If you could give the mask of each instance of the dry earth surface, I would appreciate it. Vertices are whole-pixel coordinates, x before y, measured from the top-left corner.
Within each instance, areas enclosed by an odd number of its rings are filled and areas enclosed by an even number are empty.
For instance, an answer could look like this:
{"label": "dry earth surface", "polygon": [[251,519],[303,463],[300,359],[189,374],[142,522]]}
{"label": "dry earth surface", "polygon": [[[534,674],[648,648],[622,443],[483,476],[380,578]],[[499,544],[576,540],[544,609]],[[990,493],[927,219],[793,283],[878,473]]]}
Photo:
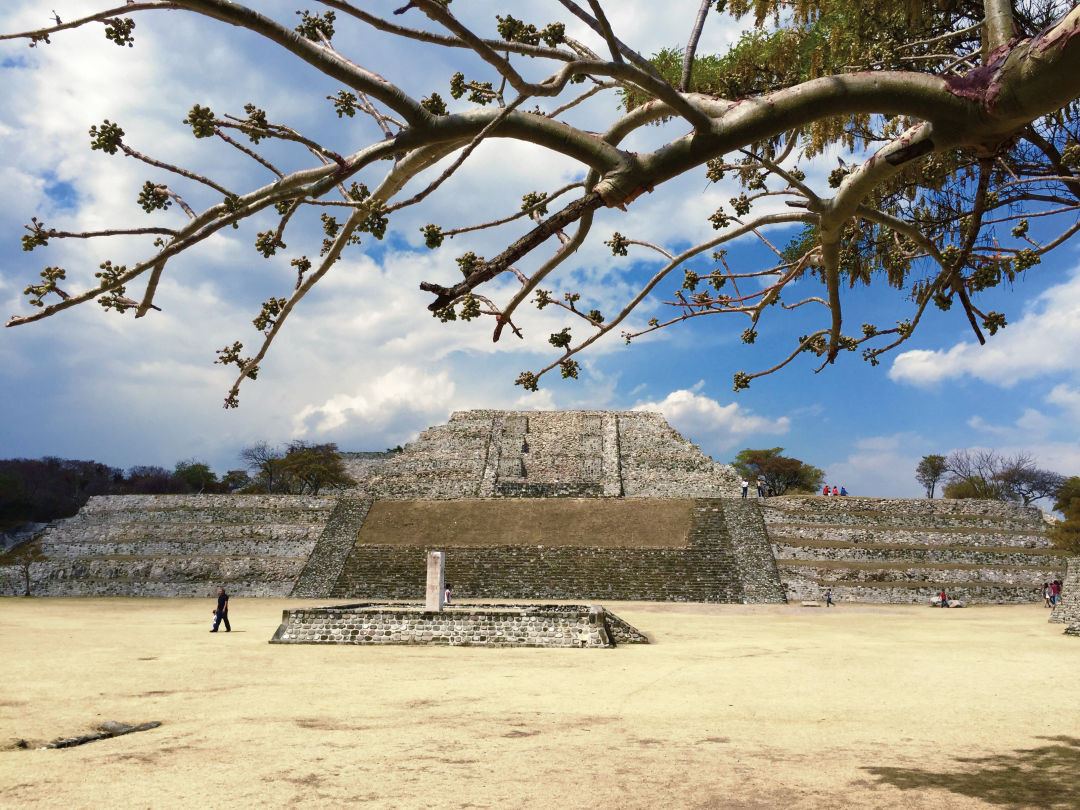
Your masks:
{"label": "dry earth surface", "polygon": [[[1080,639],[1064,636],[1040,606],[982,607],[945,611],[921,607],[841,604],[837,609],[767,606],[607,603],[609,608],[654,638],[655,644],[593,650],[295,646],[268,645],[283,608],[316,604],[308,601],[233,599],[233,632],[208,635],[212,600],[66,599],[1,599],[0,615],[0,805],[76,808],[136,807],[611,808],[1078,808],[1080,799]],[[105,720],[163,723],[156,729],[64,750],[18,750],[18,739],[37,746],[57,737],[88,733]]]}

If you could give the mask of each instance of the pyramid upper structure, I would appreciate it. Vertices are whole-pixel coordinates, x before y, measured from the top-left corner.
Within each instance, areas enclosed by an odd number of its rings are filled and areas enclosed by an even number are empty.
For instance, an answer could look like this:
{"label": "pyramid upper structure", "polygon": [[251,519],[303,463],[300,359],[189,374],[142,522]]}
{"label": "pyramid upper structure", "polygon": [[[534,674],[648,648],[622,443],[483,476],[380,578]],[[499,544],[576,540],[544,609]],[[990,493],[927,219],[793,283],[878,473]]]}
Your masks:
{"label": "pyramid upper structure", "polygon": [[528,411],[472,410],[453,413],[448,423],[428,428],[412,443],[377,468],[365,467],[361,487],[382,498],[435,499],[522,497],[645,497],[674,498],[735,496],[739,491],[739,479],[730,466],[717,464],[668,425],[662,414],[642,411]]}

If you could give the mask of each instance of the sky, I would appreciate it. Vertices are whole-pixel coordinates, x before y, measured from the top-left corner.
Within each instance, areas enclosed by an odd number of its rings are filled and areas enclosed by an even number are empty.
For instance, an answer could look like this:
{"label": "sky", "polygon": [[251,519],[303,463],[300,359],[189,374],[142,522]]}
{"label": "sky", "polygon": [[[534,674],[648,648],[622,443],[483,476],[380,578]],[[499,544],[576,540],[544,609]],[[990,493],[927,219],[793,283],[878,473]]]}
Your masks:
{"label": "sky", "polygon": [[[198,458],[220,473],[240,466],[239,450],[256,441],[336,442],[342,450],[380,450],[414,440],[420,431],[465,408],[661,410],[674,427],[719,462],[730,461],[741,448],[777,447],[826,471],[828,480],[856,495],[921,496],[913,471],[922,455],[977,448],[1031,453],[1044,468],[1080,475],[1080,270],[1079,239],[1065,244],[1009,287],[984,293],[985,308],[1006,312],[1009,325],[980,348],[960,311],[930,313],[916,337],[873,368],[852,352],[817,374],[809,356],[735,394],[731,376],[772,367],[788,353],[796,338],[826,324],[821,308],[769,313],[753,346],[739,340],[747,322],[728,316],[702,318],[625,344],[613,333],[582,355],[579,381],[546,375],[537,394],[525,392],[514,379],[557,358],[546,337],[566,326],[580,336],[582,322],[560,309],[523,307],[518,318],[526,339],[491,340],[491,319],[444,324],[431,317],[420,281],[455,282],[455,258],[468,250],[491,257],[526,230],[520,222],[448,241],[439,251],[425,249],[419,229],[429,221],[449,228],[489,221],[519,210],[522,195],[582,179],[577,165],[535,147],[505,141],[481,145],[465,166],[425,201],[392,217],[386,237],[351,249],[288,319],[255,380],[242,386],[238,410],[221,407],[235,375],[214,362],[216,350],[239,340],[253,348],[259,335],[251,321],[267,297],[288,295],[296,279],[291,257],[316,254],[322,235],[316,214],[298,220],[284,238],[289,248],[267,261],[254,250],[255,232],[273,226],[270,218],[213,236],[188,254],[171,261],[155,298],[162,310],[137,321],[90,303],[0,334],[0,458],[53,456],[98,460],[120,468]],[[255,189],[271,179],[267,171],[216,139],[194,140],[183,120],[194,103],[242,116],[245,102],[346,154],[379,137],[370,121],[337,117],[328,99],[342,87],[251,34],[183,13],[138,13],[133,49],[107,42],[101,24],[52,36],[49,47],[0,41],[0,298],[8,316],[32,311],[23,292],[45,266],[63,266],[69,291],[86,288],[103,260],[131,265],[150,252],[152,237],[55,241],[30,253],[19,247],[30,217],[70,231],[177,224],[185,218],[177,206],[148,216],[135,202],[144,180],[169,181],[197,210],[221,196],[129,158],[90,150],[87,130],[105,119],[120,123],[130,146],[165,161],[197,169],[236,191]],[[726,181],[713,185],[698,170],[619,210],[599,211],[591,240],[547,289],[580,292],[584,307],[613,313],[661,263],[641,247],[617,258],[602,243],[613,231],[680,251],[715,234],[707,217],[738,190]],[[485,79],[480,61],[389,41],[357,25],[343,24],[334,40],[348,55],[416,95],[448,94],[449,76],[456,70]],[[698,2],[658,4],[638,0],[613,6],[611,21],[620,38],[647,54],[684,42]],[[846,323],[890,325],[911,311],[902,293],[877,285],[842,292]],[[24,30],[104,8],[91,2],[9,0],[0,11],[0,31]],[[604,130],[617,115],[615,98],[607,95],[566,114],[566,120],[593,130]],[[719,52],[736,39],[742,26],[712,15],[698,52]],[[667,279],[629,321],[631,328],[663,315],[680,279]],[[736,270],[762,268],[768,257],[761,245],[745,239],[732,245],[728,260]],[[453,10],[493,37],[495,3],[458,1]],[[670,127],[647,127],[626,148],[646,150],[680,133]],[[312,157],[287,145],[267,147],[284,168],[303,168]],[[798,164],[821,191],[836,155]],[[530,3],[531,22],[562,19],[557,3]],[[295,4],[258,2],[261,11],[291,25]],[[484,291],[505,302],[514,288],[499,279]],[[571,24],[568,33],[602,50],[593,34]],[[781,247],[797,230],[778,228],[768,234]],[[417,190],[446,164],[440,164],[406,188]],[[360,178],[374,187],[381,166]],[[529,258],[520,267],[530,273],[540,259]],[[141,297],[141,281],[127,295]]]}

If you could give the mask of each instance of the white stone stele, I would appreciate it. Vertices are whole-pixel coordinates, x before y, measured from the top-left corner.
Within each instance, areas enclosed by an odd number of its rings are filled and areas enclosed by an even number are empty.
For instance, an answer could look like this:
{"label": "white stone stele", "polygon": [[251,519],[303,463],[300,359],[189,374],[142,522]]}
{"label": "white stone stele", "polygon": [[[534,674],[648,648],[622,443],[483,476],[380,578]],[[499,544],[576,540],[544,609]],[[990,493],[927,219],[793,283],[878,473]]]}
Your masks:
{"label": "white stone stele", "polygon": [[425,601],[425,611],[441,612],[443,607],[445,579],[445,553],[440,551],[429,551],[427,555],[427,571]]}

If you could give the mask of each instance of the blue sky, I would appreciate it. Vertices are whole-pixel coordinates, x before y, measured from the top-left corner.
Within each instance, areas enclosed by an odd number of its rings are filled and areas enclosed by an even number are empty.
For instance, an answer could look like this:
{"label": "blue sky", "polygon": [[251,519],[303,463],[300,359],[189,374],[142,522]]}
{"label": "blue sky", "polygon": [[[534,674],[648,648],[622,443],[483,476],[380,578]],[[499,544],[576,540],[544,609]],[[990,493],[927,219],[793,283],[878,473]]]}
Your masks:
{"label": "blue sky", "polygon": [[[765,369],[784,357],[795,338],[821,326],[822,314],[805,308],[764,321],[755,346],[740,343],[745,320],[706,317],[625,345],[613,334],[595,346],[576,382],[545,376],[540,393],[529,395],[512,384],[518,373],[554,360],[546,335],[574,323],[552,308],[520,314],[527,340],[492,343],[490,321],[440,324],[428,315],[420,280],[453,281],[455,257],[469,249],[490,257],[524,230],[519,225],[450,242],[436,253],[424,249],[418,229],[428,222],[457,227],[515,211],[524,192],[556,188],[581,176],[571,162],[521,145],[481,146],[462,174],[450,180],[423,206],[400,212],[383,242],[370,241],[347,255],[290,319],[255,382],[243,387],[238,411],[220,407],[233,375],[213,363],[215,350],[238,339],[252,346],[257,335],[250,322],[267,296],[288,294],[295,278],[288,260],[320,240],[316,221],[302,222],[285,240],[294,249],[267,262],[253,250],[254,234],[270,221],[214,237],[170,266],[156,299],[163,311],[137,321],[90,304],[0,334],[0,456],[93,458],[120,467],[201,458],[221,472],[239,465],[238,449],[256,439],[334,441],[343,449],[383,449],[406,441],[461,408],[654,408],[716,460],[727,461],[742,447],[777,447],[827,470],[830,480],[856,494],[899,496],[920,494],[912,472],[921,455],[975,447],[1034,453],[1042,465],[1068,475],[1080,473],[1080,372],[1080,260],[1075,243],[1065,245],[985,305],[1008,315],[1009,326],[978,348],[960,312],[933,313],[913,340],[873,369],[854,352],[817,375],[808,357],[733,394],[733,372]],[[104,259],[131,264],[147,253],[147,241],[57,242],[29,254],[19,249],[23,225],[34,215],[51,226],[75,230],[178,222],[178,209],[147,216],[134,202],[144,181],[168,176],[122,156],[89,151],[87,128],[107,118],[122,125],[133,148],[203,170],[233,189],[246,190],[267,182],[266,173],[222,144],[194,140],[181,121],[195,102],[237,114],[249,100],[277,119],[349,152],[376,136],[367,121],[336,118],[327,97],[340,88],[246,34],[175,13],[137,15],[135,48],[116,48],[97,27],[55,36],[47,48],[0,42],[0,196],[0,296],[9,315],[30,311],[22,291],[46,264],[67,267],[71,289],[81,289]],[[707,217],[735,188],[709,185],[700,171],[633,203],[626,212],[601,211],[589,245],[553,290],[582,292],[582,303],[612,313],[637,280],[660,266],[646,250],[616,258],[601,244],[614,230],[678,250],[713,234]],[[335,41],[351,55],[416,94],[442,93],[454,68],[444,55],[385,45],[358,27],[343,26]],[[684,15],[638,2],[620,4],[611,17],[621,37],[647,53],[682,42],[698,3],[684,3]],[[848,323],[889,323],[909,314],[904,296],[882,286],[844,292]],[[46,22],[53,9],[66,20],[98,6],[58,0],[46,9],[38,2],[8,2],[0,13],[0,30],[19,30]],[[700,50],[720,50],[739,33],[713,16]],[[615,117],[610,98],[572,113],[599,130]],[[742,270],[760,267],[762,250],[745,240],[733,247],[729,259]],[[660,296],[632,319],[639,327],[661,310],[682,279],[663,282]],[[472,3],[466,13],[480,25],[492,25],[497,3]],[[273,146],[274,156],[291,169],[309,165],[304,153]],[[820,190],[835,158],[802,167]],[[289,23],[294,5],[264,1],[259,7]],[[660,126],[638,135],[640,149],[674,134]],[[533,3],[537,23],[561,17],[555,4]],[[195,189],[188,198],[195,208],[218,201]],[[505,301],[511,285],[498,282],[492,296]],[[782,245],[795,231],[778,229],[769,236]],[[479,65],[465,61],[467,75],[480,77]]]}

